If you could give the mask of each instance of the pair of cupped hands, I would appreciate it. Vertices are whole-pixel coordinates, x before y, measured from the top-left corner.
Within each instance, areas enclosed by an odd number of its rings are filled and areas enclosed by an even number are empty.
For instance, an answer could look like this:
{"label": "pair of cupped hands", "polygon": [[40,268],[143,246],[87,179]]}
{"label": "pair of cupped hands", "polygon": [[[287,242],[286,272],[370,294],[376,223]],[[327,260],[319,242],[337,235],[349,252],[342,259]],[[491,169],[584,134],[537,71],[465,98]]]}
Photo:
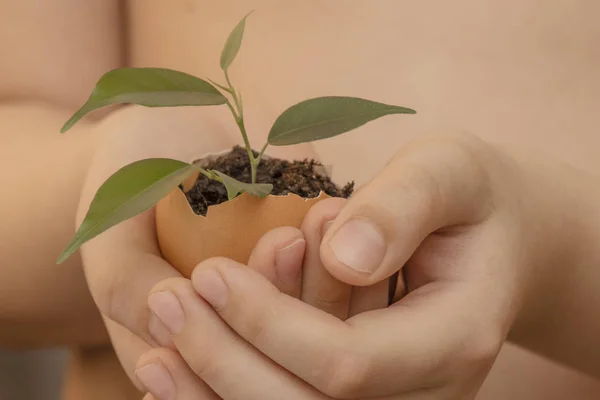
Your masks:
{"label": "pair of cupped hands", "polygon": [[[518,321],[529,293],[535,288],[534,271],[552,257],[547,243],[560,243],[546,216],[539,185],[530,184],[536,177],[505,152],[471,135],[428,135],[401,148],[380,173],[348,199],[327,199],[313,205],[300,228],[283,227],[267,233],[257,244],[247,266],[221,257],[200,263],[188,280],[160,257],[152,210],[118,225],[82,247],[85,272],[92,295],[101,312],[124,369],[149,400],[390,399],[409,400],[474,398],[512,326]],[[216,124],[196,121],[162,124],[160,118],[113,118],[114,122],[99,125],[107,133],[91,163],[78,214],[80,222],[97,188],[112,173],[127,162],[146,157],[171,157],[189,161],[203,152],[219,151],[231,146]],[[388,306],[388,279],[401,270],[396,300]],[[194,134],[192,127],[215,134]]]}

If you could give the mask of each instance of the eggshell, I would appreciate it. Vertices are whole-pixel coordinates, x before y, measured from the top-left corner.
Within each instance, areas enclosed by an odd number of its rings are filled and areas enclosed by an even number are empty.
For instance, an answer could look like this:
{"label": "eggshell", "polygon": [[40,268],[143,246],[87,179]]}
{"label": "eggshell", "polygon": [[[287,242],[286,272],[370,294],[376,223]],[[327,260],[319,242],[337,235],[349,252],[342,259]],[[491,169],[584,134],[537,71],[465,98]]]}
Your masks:
{"label": "eggshell", "polygon": [[[156,227],[159,244],[163,257],[184,276],[189,278],[197,264],[212,257],[225,257],[246,264],[255,245],[262,236],[274,228],[285,226],[300,227],[307,212],[315,203],[329,197],[325,192],[315,198],[305,199],[293,194],[282,196],[270,195],[262,199],[243,193],[234,199],[221,204],[209,207],[206,216],[197,215],[190,206],[184,193],[180,188],[176,188],[156,205]],[[396,287],[393,303],[399,300],[406,294],[406,285],[401,272]],[[228,152],[228,150],[221,153],[208,155],[194,162],[200,166],[204,166],[211,160]],[[182,185],[184,191],[190,191],[199,174],[193,174]],[[329,168],[321,167],[320,173],[329,176],[331,172]]]}
{"label": "eggshell", "polygon": [[[277,227],[288,226],[300,228],[304,217],[313,204],[330,196],[322,193],[316,198],[305,199],[293,194],[282,196],[270,195],[262,199],[243,193],[234,199],[221,204],[209,207],[206,216],[197,215],[190,206],[184,193],[180,188],[176,188],[156,205],[156,226],[159,244],[163,257],[188,278],[197,264],[209,258],[219,256],[229,258],[245,264],[258,240],[267,232]],[[182,184],[184,190],[189,191],[197,177],[197,173]],[[206,156],[195,163],[201,166],[220,154]]]}

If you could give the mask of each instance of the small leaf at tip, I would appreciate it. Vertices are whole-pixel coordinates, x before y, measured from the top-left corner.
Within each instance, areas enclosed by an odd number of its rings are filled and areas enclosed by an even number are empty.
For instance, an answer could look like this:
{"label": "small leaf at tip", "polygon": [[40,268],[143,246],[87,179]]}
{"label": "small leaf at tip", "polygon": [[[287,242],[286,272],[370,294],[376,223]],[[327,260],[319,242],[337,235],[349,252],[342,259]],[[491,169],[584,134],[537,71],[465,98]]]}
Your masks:
{"label": "small leaf at tip", "polygon": [[234,28],[229,35],[226,41],[221,54],[220,61],[220,65],[223,70],[227,70],[234,60],[240,48],[245,28],[245,24],[247,17],[255,11],[253,9],[243,17]]}

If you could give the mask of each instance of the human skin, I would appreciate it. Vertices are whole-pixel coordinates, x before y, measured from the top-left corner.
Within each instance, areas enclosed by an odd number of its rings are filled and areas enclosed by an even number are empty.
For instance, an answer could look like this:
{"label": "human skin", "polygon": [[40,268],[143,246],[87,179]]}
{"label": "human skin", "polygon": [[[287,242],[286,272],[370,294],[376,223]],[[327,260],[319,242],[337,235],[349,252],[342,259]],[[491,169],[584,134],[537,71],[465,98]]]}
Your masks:
{"label": "human skin", "polygon": [[[335,165],[334,176],[341,181],[351,179],[363,182],[375,174],[398,146],[422,132],[451,127],[465,128],[484,136],[524,146],[543,147],[545,151],[585,169],[594,169],[597,163],[592,154],[598,143],[595,133],[598,122],[592,108],[598,101],[597,55],[593,47],[598,28],[593,21],[598,5],[590,1],[573,6],[556,1],[540,5],[533,1],[503,3],[462,1],[447,5],[435,4],[435,12],[429,12],[431,4],[424,2],[418,4],[387,1],[369,2],[369,9],[357,2],[345,2],[343,7],[317,2],[290,2],[284,6],[265,1],[241,2],[130,2],[130,60],[135,65],[163,65],[202,75],[218,76],[218,51],[227,32],[249,8],[261,10],[254,15],[232,76],[244,92],[245,103],[254,103],[261,114],[249,120],[250,130],[266,131],[272,118],[291,102],[310,96],[343,92],[407,105],[418,109],[421,118],[377,121],[369,133],[351,134],[340,141],[317,143],[316,148],[326,163]],[[23,69],[24,65],[36,64],[28,58],[17,62],[5,79],[11,99],[31,98],[30,85],[44,89],[38,98],[49,102],[49,93],[62,95],[75,88],[68,84],[51,86],[60,80],[44,76],[28,79],[40,70]],[[39,54],[48,66],[47,59],[59,62],[65,58],[41,56],[65,52],[64,44],[82,36],[80,31],[52,41],[56,19],[49,13],[40,12],[35,27],[25,31],[44,33],[21,45],[24,54]],[[64,103],[71,110],[82,101],[93,85],[92,81],[115,63],[97,62],[86,53],[89,63],[79,68],[77,63],[67,63],[73,70],[64,77],[87,75],[76,102]],[[11,8],[0,14],[13,21],[28,21],[27,16],[13,14],[15,5],[5,2],[2,6]],[[61,242],[57,236],[46,242],[51,248],[49,253],[59,252],[69,235],[67,231]],[[88,22],[79,14],[77,20],[87,26],[102,19],[99,7]],[[109,24],[107,28],[89,29],[103,38],[119,28]],[[96,47],[86,45],[68,50],[76,56]],[[305,54],[318,54],[319,63],[303,63]],[[582,325],[583,316],[573,311],[573,323]],[[300,65],[303,79],[289,79]],[[335,153],[340,142],[345,144],[344,156]],[[46,38],[45,46],[36,47],[40,36]],[[70,4],[61,15],[79,9]],[[113,2],[103,2],[109,10],[117,8]],[[363,73],[369,68],[377,68],[375,75]],[[357,159],[364,160],[360,168],[353,165]],[[13,39],[4,43],[8,52]],[[331,29],[331,20],[336,20],[336,30]],[[56,295],[70,294],[61,288]],[[64,69],[66,65],[60,64],[50,68]],[[265,64],[269,66],[269,73],[262,73]],[[377,84],[379,77],[385,77],[385,83]],[[33,9],[44,10],[35,2]],[[47,14],[47,25],[40,23]],[[116,57],[111,51],[108,60]]]}
{"label": "human skin", "polygon": [[[342,282],[366,287],[389,276],[402,265],[409,293],[392,306],[340,320],[285,295],[244,266],[227,259],[206,260],[192,273],[193,288],[217,311],[212,313],[184,279],[170,279],[151,291],[149,306],[170,332],[175,346],[202,382],[224,400],[239,398],[244,392],[247,399],[290,398],[315,399],[474,399],[508,332],[514,338],[524,334],[549,346],[537,348],[543,353],[599,378],[600,353],[595,349],[600,328],[594,312],[594,287],[600,283],[596,264],[600,255],[595,245],[600,231],[596,208],[600,196],[595,175],[584,173],[528,151],[524,156],[484,142],[472,136],[446,134],[423,138],[402,148],[381,173],[348,200],[325,233],[320,246],[320,258],[327,271]],[[583,278],[587,283],[577,285],[589,302],[579,305],[581,312],[587,313],[587,330],[550,338],[543,327],[549,320],[570,318],[556,311],[540,308],[553,294],[555,285]],[[190,380],[182,379],[186,370],[181,363],[168,374],[178,381],[176,395],[165,395],[168,385],[153,373],[154,396],[159,400],[194,399]],[[228,384],[230,375],[236,377],[236,385]],[[327,206],[328,199],[312,208]],[[157,359],[145,361],[156,367]],[[252,370],[238,366],[255,365]]]}

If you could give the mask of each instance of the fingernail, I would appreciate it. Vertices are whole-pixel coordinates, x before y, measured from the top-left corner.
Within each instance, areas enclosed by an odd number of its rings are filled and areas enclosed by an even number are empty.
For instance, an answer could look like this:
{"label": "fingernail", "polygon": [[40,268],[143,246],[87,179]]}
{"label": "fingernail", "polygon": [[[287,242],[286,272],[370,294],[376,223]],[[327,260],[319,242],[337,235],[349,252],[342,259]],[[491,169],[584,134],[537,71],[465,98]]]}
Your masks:
{"label": "fingernail", "polygon": [[160,346],[165,347],[172,347],[173,343],[171,339],[171,334],[161,320],[153,313],[151,313],[149,323],[148,329],[151,336]]}
{"label": "fingernail", "polygon": [[215,308],[218,309],[224,308],[227,302],[229,289],[218,272],[214,270],[206,270],[198,273],[193,280],[194,287],[198,294],[202,297]]}
{"label": "fingernail", "polygon": [[306,243],[304,239],[301,238],[294,241],[290,244],[280,249],[275,252],[275,258],[276,272],[280,279],[286,282],[293,280],[298,277],[298,276],[301,271],[301,266]]}
{"label": "fingernail", "polygon": [[143,384],[147,391],[151,393],[157,400],[174,400],[176,396],[176,389],[175,384],[170,374],[161,363],[154,363],[142,367],[136,370],[135,373],[140,382]]}
{"label": "fingernail", "polygon": [[172,334],[176,334],[182,331],[184,324],[184,313],[180,302],[174,293],[167,291],[154,293],[150,296],[148,301],[150,309]]}
{"label": "fingernail", "polygon": [[340,262],[357,271],[371,274],[378,268],[382,261],[386,251],[385,242],[382,235],[372,222],[363,218],[357,218],[346,222],[334,235],[330,242],[330,246],[335,256]]}

